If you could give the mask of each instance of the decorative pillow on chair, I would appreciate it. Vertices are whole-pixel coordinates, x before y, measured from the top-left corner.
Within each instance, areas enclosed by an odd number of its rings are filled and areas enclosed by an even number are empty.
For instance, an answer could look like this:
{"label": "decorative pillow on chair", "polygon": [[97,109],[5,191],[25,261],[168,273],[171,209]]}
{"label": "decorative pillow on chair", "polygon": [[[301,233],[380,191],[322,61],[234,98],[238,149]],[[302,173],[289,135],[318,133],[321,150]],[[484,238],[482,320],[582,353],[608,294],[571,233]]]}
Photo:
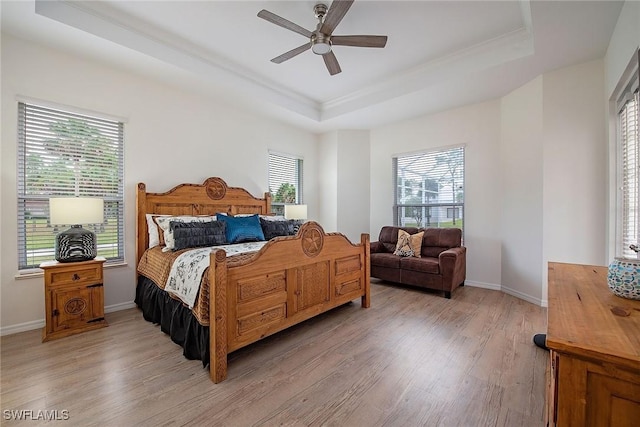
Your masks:
{"label": "decorative pillow on chair", "polygon": [[411,235],[405,231],[400,229],[398,232],[398,238],[396,248],[393,254],[404,257],[416,257],[420,258],[421,256],[422,239],[423,239],[424,232],[421,232]]}
{"label": "decorative pillow on chair", "polygon": [[261,241],[265,240],[264,234],[261,227],[258,214],[249,216],[237,217],[226,215],[217,214],[217,220],[226,222],[226,241],[230,244],[253,241]]}
{"label": "decorative pillow on chair", "polygon": [[174,240],[174,246],[173,250],[177,250],[189,248],[224,245],[226,242],[226,223],[221,221],[201,222],[187,222],[171,221],[170,227],[173,232]]}

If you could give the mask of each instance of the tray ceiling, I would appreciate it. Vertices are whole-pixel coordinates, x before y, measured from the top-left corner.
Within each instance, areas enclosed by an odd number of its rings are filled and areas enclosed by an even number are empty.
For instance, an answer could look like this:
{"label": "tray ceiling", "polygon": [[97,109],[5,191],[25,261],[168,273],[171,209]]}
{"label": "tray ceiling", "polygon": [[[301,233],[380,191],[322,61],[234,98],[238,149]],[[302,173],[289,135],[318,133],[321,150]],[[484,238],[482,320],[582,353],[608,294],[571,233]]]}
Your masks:
{"label": "tray ceiling", "polygon": [[501,96],[546,71],[604,56],[623,2],[607,1],[378,1],[356,0],[333,34],[376,34],[389,36],[385,49],[374,49],[334,46],[333,50],[342,68],[342,73],[330,77],[321,58],[309,51],[281,64],[273,64],[270,59],[304,43],[305,37],[257,18],[258,11],[266,9],[310,30],[314,29],[317,22],[313,14],[314,1],[40,1],[2,2],[2,30],[15,35],[110,63],[178,85],[232,99],[234,103],[247,105],[313,131],[341,128],[369,128],[389,122]]}

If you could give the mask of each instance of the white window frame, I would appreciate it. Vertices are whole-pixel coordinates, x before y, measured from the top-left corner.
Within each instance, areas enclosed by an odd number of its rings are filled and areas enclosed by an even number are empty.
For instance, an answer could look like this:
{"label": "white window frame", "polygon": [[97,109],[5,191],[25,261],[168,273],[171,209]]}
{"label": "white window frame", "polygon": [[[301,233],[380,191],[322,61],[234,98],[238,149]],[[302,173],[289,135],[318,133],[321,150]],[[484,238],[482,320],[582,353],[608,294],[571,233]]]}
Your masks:
{"label": "white window frame", "polygon": [[[303,157],[301,156],[269,150],[268,153],[268,184],[272,199],[271,209],[274,214],[284,215],[284,208],[285,204],[303,204]],[[295,200],[286,202],[277,199],[276,195],[279,188],[285,181],[295,186]],[[284,167],[286,170],[279,170]]]}
{"label": "white window frame", "polygon": [[[18,115],[17,149],[18,267],[19,274],[28,274],[36,271],[40,263],[54,258],[55,234],[69,227],[50,225],[49,202],[50,197],[75,196],[98,197],[103,199],[105,208],[105,220],[102,224],[84,225],[97,234],[98,255],[107,258],[107,263],[121,263],[124,259],[124,120],[97,113],[37,100],[19,98],[17,103]],[[91,168],[81,169],[72,177],[62,177],[54,168],[59,167],[62,172],[69,170],[69,165],[64,165],[72,156],[88,163]],[[86,127],[73,134],[69,123]],[[84,131],[91,132],[86,140],[82,140]],[[36,169],[29,159],[34,159],[39,165]],[[63,131],[54,129],[54,125],[60,125]],[[77,144],[78,139],[83,141],[81,145]]]}
{"label": "white window frame", "polygon": [[[640,121],[638,117],[640,109],[640,103],[638,90],[640,79],[640,69],[639,65],[640,53],[636,51],[619,84],[612,103],[614,109],[616,166],[616,193],[616,211],[615,244],[614,253],[615,257],[637,259],[639,254],[629,248],[631,244],[640,245],[640,131],[638,127]],[[628,133],[622,128],[629,125]],[[627,113],[623,118],[623,112]]]}
{"label": "white window frame", "polygon": [[[460,228],[464,231],[465,205],[464,201],[465,161],[465,145],[459,145],[394,155],[392,159],[392,170],[394,194],[393,207],[393,223],[397,226],[416,226],[420,228],[430,228],[453,227]],[[402,201],[407,197],[399,188],[406,188],[406,184],[402,184],[403,179],[405,183],[410,180],[414,181],[410,190],[419,193],[413,197],[419,197],[423,200],[407,203]],[[452,156],[456,163],[452,175],[454,179],[447,175],[446,165],[442,162],[438,163],[437,156]],[[408,171],[410,162],[415,162],[418,167],[413,173]],[[420,215],[414,218],[408,211],[413,212],[418,208]],[[430,197],[425,198],[426,193],[432,193],[436,196],[432,201]],[[457,223],[447,214],[455,212]],[[440,194],[440,190],[446,188],[448,194]],[[407,219],[415,219],[415,224]],[[425,182],[429,178],[430,186]],[[429,187],[434,185],[438,187],[434,189]],[[408,178],[412,173],[415,178]],[[415,189],[416,182],[421,182]]]}

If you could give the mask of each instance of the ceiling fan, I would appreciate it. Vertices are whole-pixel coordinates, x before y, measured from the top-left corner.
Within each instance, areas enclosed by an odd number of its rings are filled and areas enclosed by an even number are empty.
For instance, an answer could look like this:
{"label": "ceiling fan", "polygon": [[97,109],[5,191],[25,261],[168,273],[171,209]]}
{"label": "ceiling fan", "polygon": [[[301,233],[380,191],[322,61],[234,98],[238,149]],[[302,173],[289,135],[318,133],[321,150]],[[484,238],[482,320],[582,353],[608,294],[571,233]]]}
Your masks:
{"label": "ceiling fan", "polygon": [[277,25],[295,32],[309,38],[308,42],[270,60],[278,64],[290,59],[310,49],[316,54],[321,55],[330,74],[334,75],[341,72],[340,66],[332,50],[332,46],[343,46],[385,48],[388,36],[370,35],[349,35],[339,36],[332,33],[344,17],[351,6],[354,0],[334,0],[329,9],[324,3],[319,3],[314,6],[315,15],[318,21],[315,31],[310,31],[290,21],[264,9],[259,12],[257,16]]}

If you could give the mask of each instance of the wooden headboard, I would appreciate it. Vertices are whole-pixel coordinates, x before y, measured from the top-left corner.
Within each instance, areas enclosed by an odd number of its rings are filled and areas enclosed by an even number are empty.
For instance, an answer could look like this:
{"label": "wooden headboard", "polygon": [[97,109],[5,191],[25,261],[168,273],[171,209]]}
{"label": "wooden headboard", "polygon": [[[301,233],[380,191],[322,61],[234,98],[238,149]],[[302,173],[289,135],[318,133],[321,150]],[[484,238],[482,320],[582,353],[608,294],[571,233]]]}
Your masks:
{"label": "wooden headboard", "polygon": [[216,177],[212,177],[205,180],[203,184],[181,184],[164,193],[152,193],[146,192],[146,185],[138,182],[137,189],[137,209],[136,232],[137,239],[136,250],[136,267],[143,253],[148,247],[148,231],[146,219],[146,214],[190,215],[214,215],[219,212],[235,215],[235,214],[252,213],[267,215],[271,213],[271,195],[267,191],[262,198],[256,198],[243,188],[229,187],[223,179]]}

